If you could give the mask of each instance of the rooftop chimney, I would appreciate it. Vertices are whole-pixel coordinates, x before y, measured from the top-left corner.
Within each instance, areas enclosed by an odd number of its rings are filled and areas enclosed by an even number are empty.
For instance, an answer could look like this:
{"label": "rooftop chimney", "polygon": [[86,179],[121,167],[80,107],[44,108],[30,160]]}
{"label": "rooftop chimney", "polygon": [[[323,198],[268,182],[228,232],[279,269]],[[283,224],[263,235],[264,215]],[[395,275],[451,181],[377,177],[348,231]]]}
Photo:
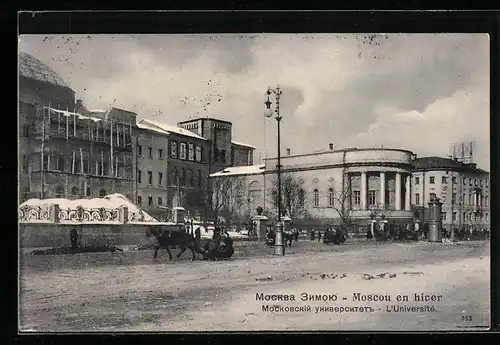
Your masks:
{"label": "rooftop chimney", "polygon": [[291,153],[291,150],[288,148],[286,149],[286,153],[289,157]]}
{"label": "rooftop chimney", "polygon": [[329,149],[332,150],[334,149],[334,147],[333,143],[329,143]]}

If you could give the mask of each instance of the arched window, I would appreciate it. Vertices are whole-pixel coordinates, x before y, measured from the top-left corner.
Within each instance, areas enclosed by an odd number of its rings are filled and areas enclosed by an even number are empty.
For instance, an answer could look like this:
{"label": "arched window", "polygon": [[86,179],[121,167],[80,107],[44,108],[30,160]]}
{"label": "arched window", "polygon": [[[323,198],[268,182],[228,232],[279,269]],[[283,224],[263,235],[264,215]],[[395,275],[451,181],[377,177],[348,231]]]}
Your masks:
{"label": "arched window", "polygon": [[314,207],[319,207],[319,191],[316,189],[314,189],[313,193]]}
{"label": "arched window", "polygon": [[186,170],[187,169],[183,168],[181,170],[179,181],[180,179],[180,184],[181,186],[185,186],[186,182]]}
{"label": "arched window", "polygon": [[99,197],[103,197],[106,196],[106,192],[105,189],[100,189],[99,193]]}
{"label": "arched window", "polygon": [[86,189],[86,196],[90,196],[91,194],[91,189],[92,188],[88,187]]}
{"label": "arched window", "polygon": [[195,185],[194,178],[193,170],[189,168],[188,173],[189,186],[193,186]]}
{"label": "arched window", "polygon": [[334,188],[333,190],[333,188],[329,188],[328,192],[329,198],[329,207],[333,207],[335,202]]}
{"label": "arched window", "polygon": [[78,196],[79,194],[79,190],[76,186],[71,189],[71,194],[74,196]]}
{"label": "arched window", "polygon": [[298,199],[300,206],[304,206],[305,200],[305,193],[303,189],[300,189],[298,192]]}

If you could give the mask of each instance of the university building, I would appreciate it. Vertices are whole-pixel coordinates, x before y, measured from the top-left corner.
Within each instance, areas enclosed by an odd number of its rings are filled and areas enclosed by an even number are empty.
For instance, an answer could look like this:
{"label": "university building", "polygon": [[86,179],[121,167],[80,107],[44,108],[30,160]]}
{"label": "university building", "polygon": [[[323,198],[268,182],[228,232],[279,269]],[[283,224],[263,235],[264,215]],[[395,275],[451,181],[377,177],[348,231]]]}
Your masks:
{"label": "university building", "polygon": [[431,198],[438,197],[442,203],[442,218],[443,226],[449,230],[454,229],[490,229],[490,177],[488,172],[478,168],[474,163],[467,164],[453,159],[438,157],[423,157],[415,160],[412,180],[413,184],[412,200],[415,210],[416,218],[423,222],[428,216],[425,211]]}
{"label": "university building", "polygon": [[[282,203],[288,214],[298,225],[304,220],[305,225],[316,226],[323,224],[338,225],[345,215],[361,227],[367,227],[375,220],[387,224],[389,227],[417,222],[422,226],[429,221],[428,203],[433,196],[439,198],[443,203],[442,221],[445,228],[490,228],[490,217],[489,173],[479,168],[474,164],[464,164],[454,160],[437,157],[427,157],[419,158],[410,151],[397,149],[375,148],[334,150],[330,143],[329,150],[307,154],[291,155],[289,151],[281,157],[283,188],[293,192],[282,191]],[[245,187],[241,198],[250,214],[254,215],[257,206],[261,206],[271,218],[275,218],[278,204],[276,170],[277,158],[265,159],[265,164],[246,167],[230,167],[210,175],[214,180],[227,178],[243,180]],[[294,181],[294,186],[287,186],[286,179]]]}
{"label": "university building", "polygon": [[137,114],[113,107],[107,111],[86,109],[81,102],[75,100],[75,92],[49,67],[29,54],[21,53],[19,59],[19,196],[20,203],[29,198],[52,198],[59,197],[72,199],[88,197],[97,197],[116,192],[121,193],[133,199],[134,195],[135,148],[132,137]]}

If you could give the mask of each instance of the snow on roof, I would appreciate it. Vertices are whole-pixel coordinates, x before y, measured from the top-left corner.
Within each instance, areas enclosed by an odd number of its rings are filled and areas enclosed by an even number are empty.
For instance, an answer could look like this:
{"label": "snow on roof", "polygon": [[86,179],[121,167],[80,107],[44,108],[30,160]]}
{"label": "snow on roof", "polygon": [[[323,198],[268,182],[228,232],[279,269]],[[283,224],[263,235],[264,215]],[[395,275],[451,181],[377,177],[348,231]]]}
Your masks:
{"label": "snow on roof", "polygon": [[[173,125],[169,125],[156,122],[156,121],[144,119],[140,121],[140,124],[152,126],[156,127],[168,133],[173,133],[185,136],[193,137],[199,139],[204,140],[208,140],[190,131]],[[152,129],[151,126],[150,128],[146,128],[148,129]]]}
{"label": "snow on roof", "polygon": [[138,128],[142,129],[149,130],[163,134],[168,134],[170,133],[154,126],[140,122],[137,125]]}
{"label": "snow on roof", "polygon": [[229,167],[224,169],[224,170],[211,174],[210,177],[235,176],[238,175],[252,175],[259,174],[263,173],[265,169],[265,165],[263,164],[258,164],[260,165],[245,166]]}
{"label": "snow on roof", "polygon": [[62,110],[49,107],[44,107],[44,109],[48,109],[53,112],[57,113],[64,116],[75,116],[79,119],[84,119],[82,120],[88,119],[93,120],[91,121],[98,122],[104,120],[100,118],[86,116],[76,113],[65,110]]}
{"label": "snow on roof", "polygon": [[[60,209],[75,209],[81,206],[85,209],[96,209],[100,208],[111,209],[115,209],[124,206],[128,208],[129,212],[137,213],[141,210],[134,204],[121,194],[117,193],[108,195],[103,198],[81,199],[71,200],[62,198],[40,199],[30,199],[21,204],[19,208],[26,206],[41,206],[53,204],[58,204]],[[158,221],[142,210],[145,222],[156,222]]]}
{"label": "snow on roof", "polygon": [[240,142],[232,141],[232,145],[233,144],[240,146],[247,147],[255,149],[257,148],[251,145],[245,144]]}

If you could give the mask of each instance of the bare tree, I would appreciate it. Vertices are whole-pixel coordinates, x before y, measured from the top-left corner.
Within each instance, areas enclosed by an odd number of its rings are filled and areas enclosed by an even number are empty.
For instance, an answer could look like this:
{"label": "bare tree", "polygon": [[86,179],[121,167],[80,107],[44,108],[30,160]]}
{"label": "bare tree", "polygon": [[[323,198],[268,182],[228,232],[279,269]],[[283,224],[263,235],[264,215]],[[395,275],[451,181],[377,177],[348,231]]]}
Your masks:
{"label": "bare tree", "polygon": [[351,203],[352,192],[351,185],[347,181],[343,181],[343,188],[339,191],[334,191],[333,195],[334,201],[331,207],[335,210],[338,215],[340,219],[341,225],[346,229],[352,228],[355,224],[354,220],[352,216]]}
{"label": "bare tree", "polygon": [[219,225],[223,219],[227,222],[231,223],[241,215],[244,208],[245,192],[245,188],[244,181],[237,178],[218,177],[210,179],[209,188],[194,190],[187,195],[188,203],[197,206],[200,211],[202,218],[212,221],[215,226]]}
{"label": "bare tree", "polygon": [[[307,208],[308,201],[305,189],[304,188],[304,180],[298,176],[295,176],[290,173],[284,172],[286,173],[281,173],[281,210],[286,212],[289,217],[293,219],[302,218],[306,217],[308,215]],[[278,179],[277,174],[273,174],[270,179],[270,188],[267,188],[272,196],[272,204],[276,213],[278,206],[278,199],[277,195],[278,185]]]}

